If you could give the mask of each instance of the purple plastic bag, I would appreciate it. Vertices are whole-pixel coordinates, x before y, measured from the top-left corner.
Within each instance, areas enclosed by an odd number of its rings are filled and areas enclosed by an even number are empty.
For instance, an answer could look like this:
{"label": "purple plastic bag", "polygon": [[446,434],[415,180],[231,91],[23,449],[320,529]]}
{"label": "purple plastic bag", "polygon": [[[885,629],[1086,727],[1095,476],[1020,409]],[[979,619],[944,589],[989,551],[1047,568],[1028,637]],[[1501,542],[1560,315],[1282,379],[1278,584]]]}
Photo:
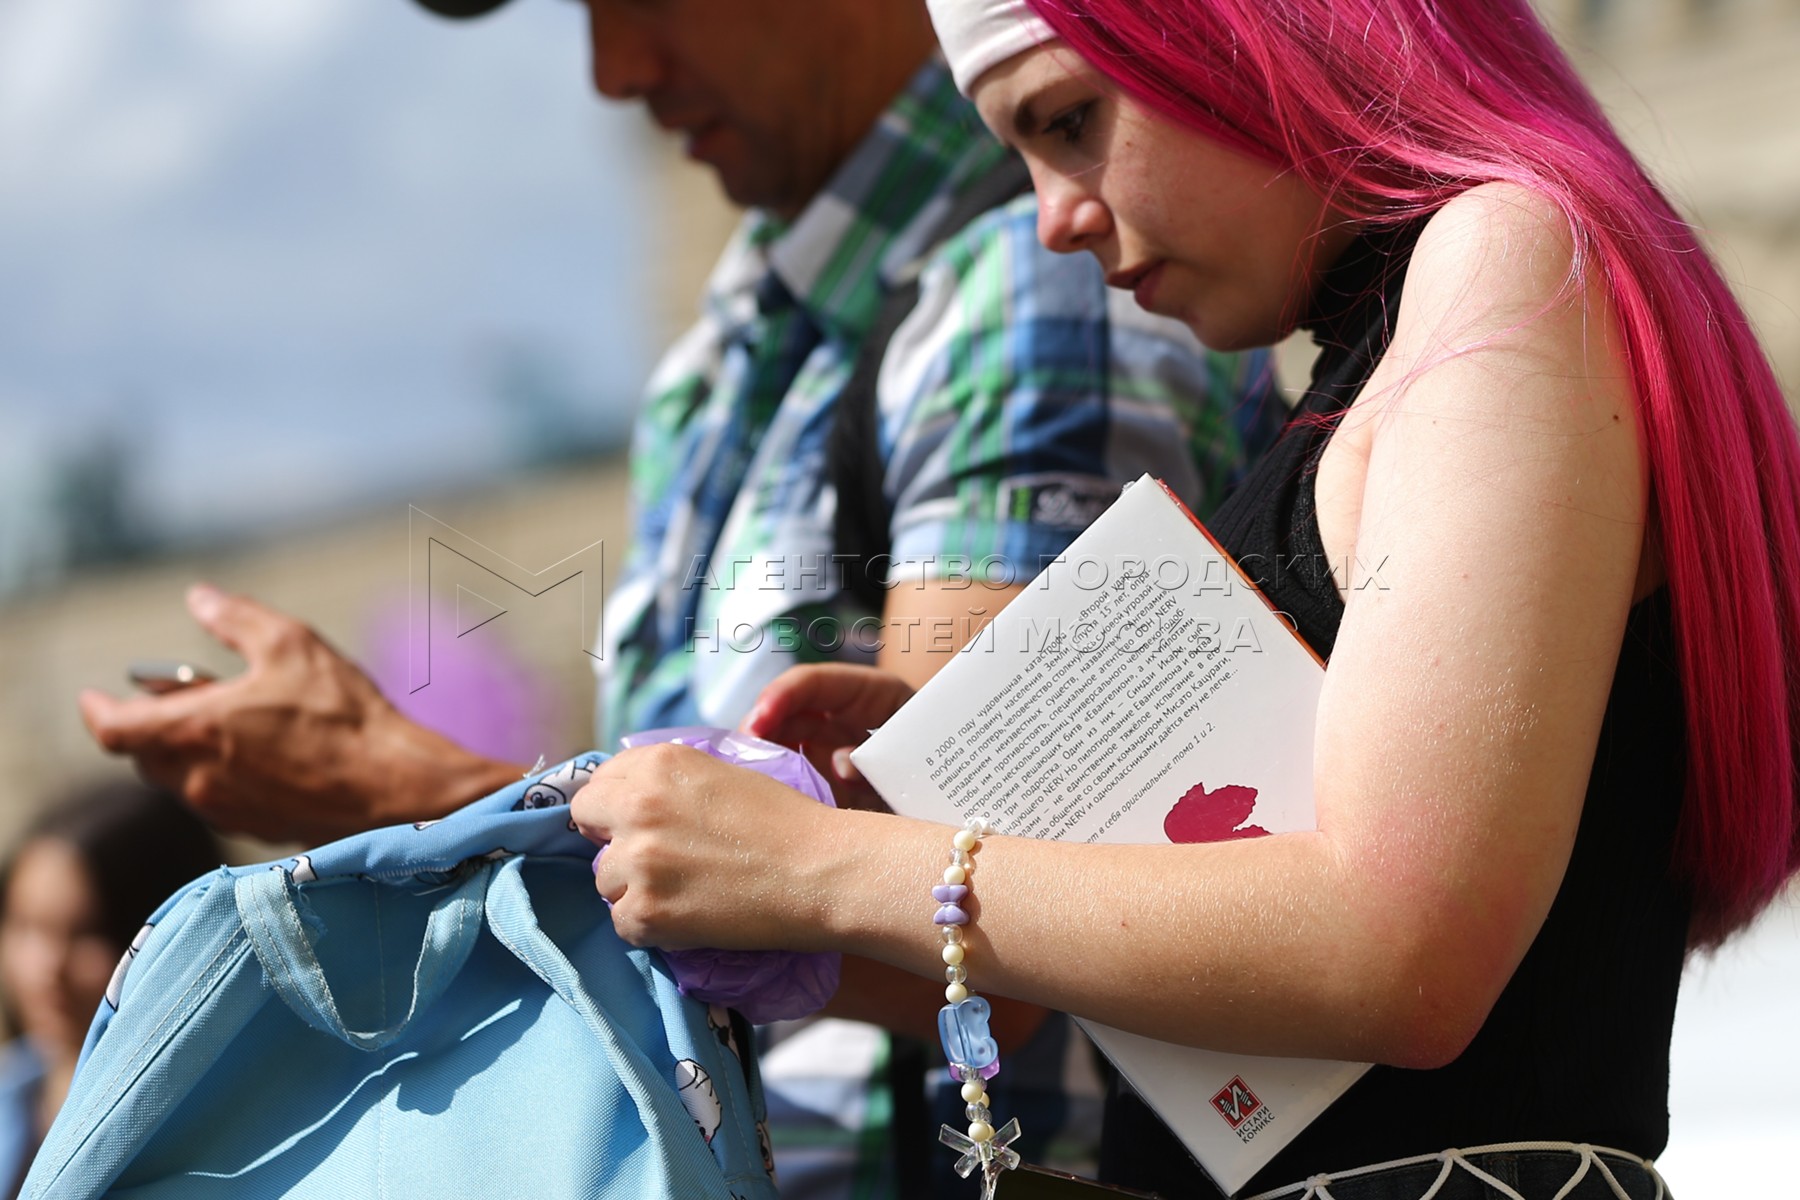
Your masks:
{"label": "purple plastic bag", "polygon": [[[757,1024],[804,1017],[820,1009],[838,989],[842,957],[836,953],[691,949],[661,951],[682,993],[701,1002],[721,1004],[738,1010],[747,1020]],[[719,728],[696,726],[646,731],[621,738],[624,749],[670,743],[696,748],[724,762],[753,769],[835,808],[829,784],[801,754],[762,739]]]}

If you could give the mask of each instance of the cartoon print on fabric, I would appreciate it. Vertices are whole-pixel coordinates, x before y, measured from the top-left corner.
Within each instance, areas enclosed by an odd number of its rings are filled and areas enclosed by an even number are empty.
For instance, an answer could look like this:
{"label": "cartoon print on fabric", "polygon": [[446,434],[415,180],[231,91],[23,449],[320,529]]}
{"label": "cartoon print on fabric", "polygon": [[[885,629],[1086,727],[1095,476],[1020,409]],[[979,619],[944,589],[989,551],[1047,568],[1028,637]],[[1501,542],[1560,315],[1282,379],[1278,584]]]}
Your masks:
{"label": "cartoon print on fabric", "polygon": [[155,925],[146,923],[137,933],[117,965],[109,981],[104,996],[105,1001],[114,1011],[118,1011],[124,979],[131,965],[146,942]]}
{"label": "cartoon print on fabric", "polygon": [[674,1073],[679,1096],[703,1138],[709,1145],[723,1122],[723,1109],[710,1076],[698,1062],[684,1059],[677,1062]]}
{"label": "cartoon print on fabric", "polygon": [[741,1066],[743,1060],[743,1054],[736,1036],[731,1010],[717,1003],[708,1005],[707,1014],[708,1025],[721,1045],[728,1049]]}
{"label": "cartoon print on fabric", "polygon": [[764,1169],[772,1183],[779,1185],[769,1132],[767,1118],[756,1122],[756,1129],[759,1147]]}
{"label": "cartoon print on fabric", "polygon": [[[715,1003],[707,1006],[707,1023],[715,1038],[733,1057],[741,1070],[744,1065],[743,1045],[750,1039],[749,1029],[740,1014],[723,1005]],[[771,1182],[777,1182],[776,1168],[766,1118],[757,1121],[755,1126],[762,1165]]]}
{"label": "cartoon print on fabric", "polygon": [[531,785],[514,807],[514,811],[525,811],[569,805],[576,792],[590,780],[595,769],[605,760],[596,753],[576,757]]}

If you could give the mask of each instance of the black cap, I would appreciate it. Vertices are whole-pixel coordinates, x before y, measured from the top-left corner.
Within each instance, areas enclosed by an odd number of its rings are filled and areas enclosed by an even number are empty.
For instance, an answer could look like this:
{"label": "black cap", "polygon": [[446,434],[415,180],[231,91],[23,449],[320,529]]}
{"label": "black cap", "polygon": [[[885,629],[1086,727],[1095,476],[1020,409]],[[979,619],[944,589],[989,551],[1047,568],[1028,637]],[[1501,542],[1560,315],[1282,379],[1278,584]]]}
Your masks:
{"label": "black cap", "polygon": [[444,17],[463,18],[482,16],[504,5],[508,0],[416,0],[421,6],[434,13]]}

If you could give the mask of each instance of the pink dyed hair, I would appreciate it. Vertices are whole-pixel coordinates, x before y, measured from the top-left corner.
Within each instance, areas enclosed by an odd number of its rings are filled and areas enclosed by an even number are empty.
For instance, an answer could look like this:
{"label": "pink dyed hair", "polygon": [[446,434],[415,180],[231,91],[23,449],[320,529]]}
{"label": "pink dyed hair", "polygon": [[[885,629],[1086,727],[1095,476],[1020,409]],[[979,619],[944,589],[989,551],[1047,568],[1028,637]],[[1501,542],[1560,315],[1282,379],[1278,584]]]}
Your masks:
{"label": "pink dyed hair", "polygon": [[1688,775],[1673,867],[1693,891],[1695,941],[1713,943],[1749,920],[1800,866],[1800,444],[1771,368],[1741,309],[1693,233],[1632,157],[1525,0],[1029,0],[1030,5],[1080,54],[1142,104],[1227,145],[1289,167],[1342,210],[1377,224],[1411,219],[1486,181],[1510,181],[1546,195],[1567,215],[1579,249],[1575,277],[1598,271],[1617,306],[1642,419],[1654,503],[1669,583],[1687,726]]}

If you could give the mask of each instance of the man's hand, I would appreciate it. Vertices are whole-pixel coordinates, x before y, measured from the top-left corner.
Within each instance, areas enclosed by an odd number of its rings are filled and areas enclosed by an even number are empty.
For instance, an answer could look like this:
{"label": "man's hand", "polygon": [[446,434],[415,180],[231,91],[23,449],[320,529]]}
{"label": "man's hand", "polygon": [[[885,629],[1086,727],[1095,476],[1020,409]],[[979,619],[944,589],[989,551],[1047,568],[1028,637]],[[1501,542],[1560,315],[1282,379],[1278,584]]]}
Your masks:
{"label": "man's hand", "polygon": [[390,823],[436,818],[519,777],[520,769],[472,753],[400,715],[361,671],[293,617],[201,584],[188,593],[189,611],[206,630],[247,661],[242,675],[161,696],[137,696],[122,701],[90,689],[79,700],[84,722],[105,750],[132,757],[144,778],[177,793],[214,825],[272,840],[317,843]]}
{"label": "man's hand", "polygon": [[839,807],[887,811],[887,807],[850,761],[849,751],[865,741],[870,731],[885,722],[911,697],[914,689],[898,676],[877,668],[840,664],[799,666],[784,673],[765,689],[742,726],[744,732],[799,750],[832,785]]}

